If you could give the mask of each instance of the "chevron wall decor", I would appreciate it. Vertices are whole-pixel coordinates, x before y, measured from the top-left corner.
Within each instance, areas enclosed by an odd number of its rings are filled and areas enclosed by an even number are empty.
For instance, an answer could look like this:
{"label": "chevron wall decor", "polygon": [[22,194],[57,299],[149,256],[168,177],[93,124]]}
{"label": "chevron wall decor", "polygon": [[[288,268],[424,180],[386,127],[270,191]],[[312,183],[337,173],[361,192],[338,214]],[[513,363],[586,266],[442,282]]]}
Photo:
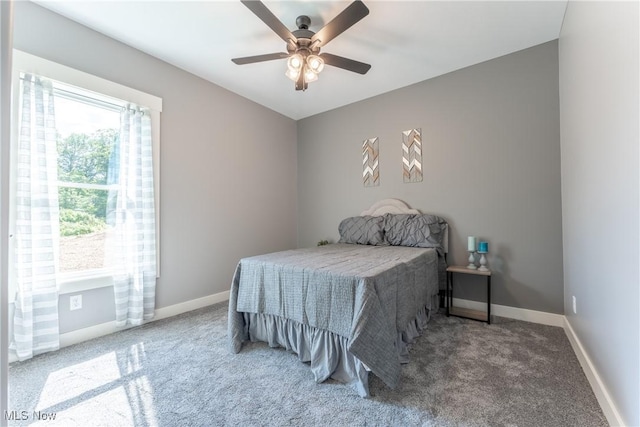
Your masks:
{"label": "chevron wall decor", "polygon": [[421,129],[402,131],[403,137],[402,147],[403,151],[403,179],[405,183],[421,182],[423,180],[422,163],[422,152]]}
{"label": "chevron wall decor", "polygon": [[379,142],[378,138],[377,137],[364,140],[362,145],[363,165],[363,183],[365,187],[379,186]]}

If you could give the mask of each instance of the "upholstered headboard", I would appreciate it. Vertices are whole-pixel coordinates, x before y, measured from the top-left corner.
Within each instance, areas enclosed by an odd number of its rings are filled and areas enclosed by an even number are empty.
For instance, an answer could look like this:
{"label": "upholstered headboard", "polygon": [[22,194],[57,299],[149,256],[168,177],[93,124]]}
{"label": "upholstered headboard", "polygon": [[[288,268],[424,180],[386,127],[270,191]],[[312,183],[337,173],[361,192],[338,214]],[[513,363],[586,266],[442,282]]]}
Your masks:
{"label": "upholstered headboard", "polygon": [[[422,214],[419,210],[410,208],[406,203],[398,199],[384,199],[374,203],[370,208],[369,208],[361,213],[361,216],[381,216],[387,214]],[[443,243],[442,243],[445,253],[448,253],[448,224],[444,230]]]}
{"label": "upholstered headboard", "polygon": [[368,209],[362,212],[360,216],[380,216],[384,215],[388,213],[395,214],[421,214],[418,210],[410,208],[406,203],[400,200],[396,199],[384,199],[375,203]]}

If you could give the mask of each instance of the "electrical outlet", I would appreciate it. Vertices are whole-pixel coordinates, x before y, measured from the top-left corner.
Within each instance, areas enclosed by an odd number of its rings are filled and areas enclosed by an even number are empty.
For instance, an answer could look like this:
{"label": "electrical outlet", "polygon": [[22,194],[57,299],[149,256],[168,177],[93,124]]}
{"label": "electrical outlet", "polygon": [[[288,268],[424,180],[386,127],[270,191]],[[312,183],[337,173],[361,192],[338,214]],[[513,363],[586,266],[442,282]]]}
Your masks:
{"label": "electrical outlet", "polygon": [[78,310],[82,308],[82,295],[80,294],[78,295],[74,295],[70,297],[70,301],[69,305],[70,307],[70,311]]}
{"label": "electrical outlet", "polygon": [[574,296],[572,296],[573,312],[575,314],[577,314],[577,306],[576,297]]}

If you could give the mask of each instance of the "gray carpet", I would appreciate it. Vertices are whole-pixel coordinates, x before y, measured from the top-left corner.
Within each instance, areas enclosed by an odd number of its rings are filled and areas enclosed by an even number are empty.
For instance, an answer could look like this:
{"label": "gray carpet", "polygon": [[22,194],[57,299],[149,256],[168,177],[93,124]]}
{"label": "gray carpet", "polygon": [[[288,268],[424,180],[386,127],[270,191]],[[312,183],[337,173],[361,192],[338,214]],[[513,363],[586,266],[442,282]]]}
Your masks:
{"label": "gray carpet", "polygon": [[272,349],[261,343],[246,344],[239,355],[228,354],[226,343],[227,304],[223,303],[80,344],[10,366],[10,406],[15,418],[27,418],[22,421],[10,421],[10,426],[34,423],[36,415],[55,414],[55,420],[39,421],[35,425],[94,426],[333,425],[455,426],[603,426],[607,423],[562,329],[500,318],[493,325],[438,314],[433,317],[425,333],[411,349],[412,362],[403,368],[401,386],[393,391],[371,375],[371,399],[362,399],[349,387],[333,382],[316,384],[307,365],[283,349]]}

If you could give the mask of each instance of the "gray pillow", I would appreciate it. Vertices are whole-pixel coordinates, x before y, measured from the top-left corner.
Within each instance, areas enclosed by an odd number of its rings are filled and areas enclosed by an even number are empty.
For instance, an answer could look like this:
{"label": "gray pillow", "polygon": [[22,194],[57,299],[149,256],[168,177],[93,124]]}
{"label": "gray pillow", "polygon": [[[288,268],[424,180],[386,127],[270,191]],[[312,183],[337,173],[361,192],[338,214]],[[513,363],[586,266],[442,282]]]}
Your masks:
{"label": "gray pillow", "polygon": [[350,217],[343,220],[339,225],[340,243],[347,243],[369,245],[382,245],[386,244],[384,238],[384,226],[385,218],[382,216],[359,216],[357,217]]}
{"label": "gray pillow", "polygon": [[400,246],[419,247],[428,248],[426,247],[442,248],[444,234],[444,230],[447,224],[445,220],[435,215],[423,214],[386,214],[385,218],[384,233],[386,242],[390,245]]}

